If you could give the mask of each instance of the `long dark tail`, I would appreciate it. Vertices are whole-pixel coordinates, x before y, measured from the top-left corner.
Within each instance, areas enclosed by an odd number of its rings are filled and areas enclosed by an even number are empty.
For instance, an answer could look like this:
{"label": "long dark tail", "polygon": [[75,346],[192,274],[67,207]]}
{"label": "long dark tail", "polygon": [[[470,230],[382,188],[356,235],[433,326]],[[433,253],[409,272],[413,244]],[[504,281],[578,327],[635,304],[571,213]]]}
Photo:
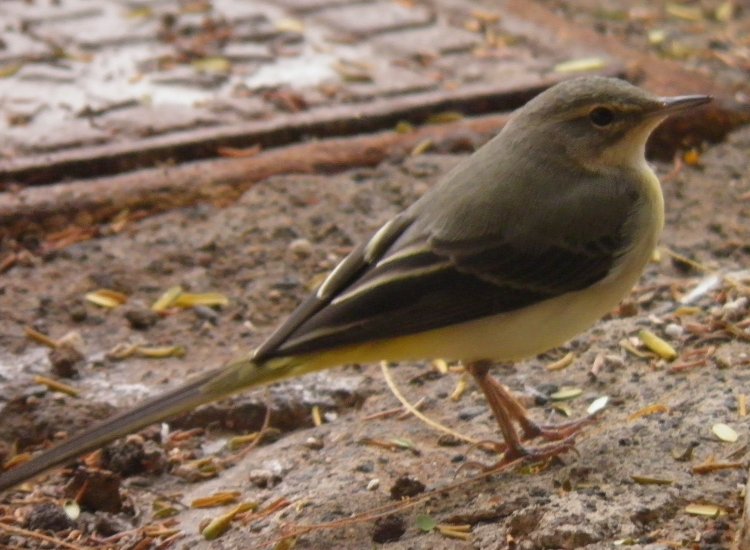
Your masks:
{"label": "long dark tail", "polygon": [[301,357],[286,357],[259,362],[248,359],[241,359],[211,371],[176,389],[156,397],[130,410],[106,420],[52,448],[34,457],[30,460],[0,475],[0,492],[31,478],[49,469],[62,464],[85,453],[101,447],[114,440],[182,412],[240,391],[316,371],[338,364],[337,360],[318,360]]}
{"label": "long dark tail", "polygon": [[217,369],[183,386],[150,400],[135,408],[110,418],[79,434],[72,437],[59,445],[0,475],[0,492],[33,477],[46,470],[65,463],[70,460],[100,447],[112,441],[149,425],[206,402],[214,398],[204,391],[205,384],[217,376],[222,369]]}

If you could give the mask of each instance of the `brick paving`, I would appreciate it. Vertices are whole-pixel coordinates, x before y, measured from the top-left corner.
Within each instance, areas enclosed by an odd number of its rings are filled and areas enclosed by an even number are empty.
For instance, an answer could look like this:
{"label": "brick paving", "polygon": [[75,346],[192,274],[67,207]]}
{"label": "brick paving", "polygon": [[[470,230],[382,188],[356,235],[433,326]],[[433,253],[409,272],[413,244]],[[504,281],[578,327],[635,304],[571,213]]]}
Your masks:
{"label": "brick paving", "polygon": [[140,2],[77,0],[29,3],[21,0],[6,0],[0,8],[0,21],[4,30],[0,44],[0,129],[4,136],[0,146],[0,166],[36,156],[84,147],[125,142],[152,136],[175,135],[189,129],[229,125],[322,107],[362,103],[377,99],[438,90],[450,92],[468,84],[498,83],[534,85],[554,73],[555,64],[566,59],[566,52],[557,52],[538,44],[530,45],[503,27],[502,19],[472,16],[471,3],[446,2],[444,7],[383,0],[353,3],[334,0],[283,0],[279,2],[247,2],[240,0],[182,3],[175,1]]}

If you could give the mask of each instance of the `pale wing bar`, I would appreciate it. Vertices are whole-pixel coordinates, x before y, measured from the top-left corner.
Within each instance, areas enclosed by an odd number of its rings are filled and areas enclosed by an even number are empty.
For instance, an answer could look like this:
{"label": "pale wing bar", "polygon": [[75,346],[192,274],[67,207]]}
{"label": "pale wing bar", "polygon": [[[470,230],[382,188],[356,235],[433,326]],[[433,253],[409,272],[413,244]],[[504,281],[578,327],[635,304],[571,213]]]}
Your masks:
{"label": "pale wing bar", "polygon": [[392,219],[381,227],[370,239],[356,248],[336,266],[316,291],[299,305],[296,309],[279,328],[256,349],[253,355],[254,360],[260,362],[269,357],[278,356],[277,350],[282,343],[303,324],[318,312],[326,307],[334,297],[358,279],[358,277],[390,247],[413,221],[412,217],[402,214]]}

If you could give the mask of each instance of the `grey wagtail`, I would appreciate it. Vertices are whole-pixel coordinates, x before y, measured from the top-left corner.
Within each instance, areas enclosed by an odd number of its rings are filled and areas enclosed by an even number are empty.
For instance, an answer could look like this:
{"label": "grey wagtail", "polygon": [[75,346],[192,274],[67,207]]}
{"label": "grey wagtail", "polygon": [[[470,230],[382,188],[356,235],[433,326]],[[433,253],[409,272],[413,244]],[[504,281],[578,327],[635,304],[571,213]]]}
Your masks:
{"label": "grey wagtail", "polygon": [[[586,77],[565,81],[545,91],[518,110],[500,133],[452,170],[424,196],[380,228],[339,263],[311,296],[251,355],[211,371],[189,383],[108,420],[0,475],[0,490],[6,489],[39,473],[157,421],[239,391],[347,363],[361,363],[439,358],[462,361],[483,391],[499,423],[506,445],[505,457],[548,456],[568,449],[579,423],[555,427],[537,426],[504,386],[487,375],[490,361],[515,361],[556,347],[589,327],[619,302],[636,282],[654,249],[665,221],[660,183],[644,158],[647,136],[670,114],[711,101],[707,95],[657,97],[622,80],[600,77]],[[523,436],[559,440],[535,450],[524,448],[513,422],[519,423]]]}

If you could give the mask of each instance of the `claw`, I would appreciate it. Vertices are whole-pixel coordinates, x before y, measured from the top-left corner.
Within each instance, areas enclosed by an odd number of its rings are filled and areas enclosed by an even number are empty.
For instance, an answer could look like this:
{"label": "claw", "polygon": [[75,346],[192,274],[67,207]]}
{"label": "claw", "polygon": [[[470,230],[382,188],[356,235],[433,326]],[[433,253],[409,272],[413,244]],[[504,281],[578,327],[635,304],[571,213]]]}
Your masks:
{"label": "claw", "polygon": [[575,434],[583,428],[594,423],[598,418],[598,414],[587,416],[581,419],[558,424],[537,424],[529,420],[527,424],[524,428],[524,440],[532,439],[539,437],[547,441],[557,441],[565,439]]}

